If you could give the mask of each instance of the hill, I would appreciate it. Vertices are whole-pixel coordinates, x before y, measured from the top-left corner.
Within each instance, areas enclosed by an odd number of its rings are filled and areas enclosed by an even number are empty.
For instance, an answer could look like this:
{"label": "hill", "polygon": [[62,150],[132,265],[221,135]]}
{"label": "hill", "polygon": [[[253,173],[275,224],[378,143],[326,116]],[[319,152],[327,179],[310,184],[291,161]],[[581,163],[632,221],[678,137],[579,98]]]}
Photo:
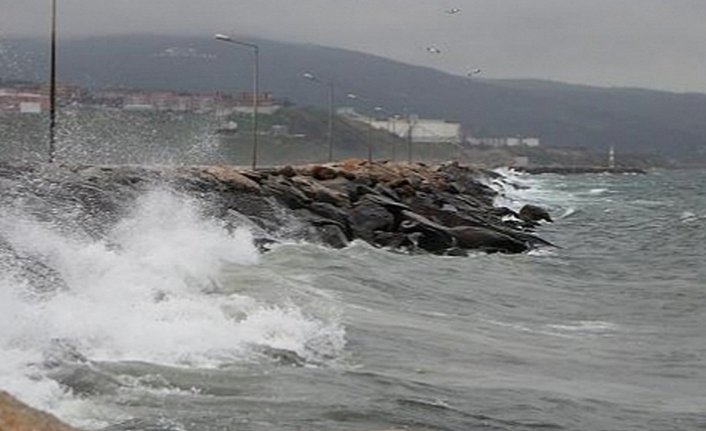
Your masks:
{"label": "hill", "polygon": [[[353,92],[366,99],[368,107],[380,105],[390,112],[401,113],[407,112],[459,121],[476,136],[539,136],[546,145],[585,148],[603,152],[613,144],[619,152],[652,153],[685,160],[706,160],[706,94],[674,93],[631,88],[602,88],[533,80],[470,79],[362,53],[326,47],[260,40],[255,40],[262,48],[262,87],[297,104],[325,106],[326,100],[325,89],[300,77],[306,71],[312,71],[325,79],[333,78],[337,85],[336,105],[351,105],[345,94]],[[91,87],[163,88],[189,91],[248,90],[251,82],[250,52],[207,38],[144,35],[129,35],[63,40],[59,41],[59,75],[61,80]],[[46,74],[47,44],[43,41],[24,39],[4,40],[0,78],[41,80]]]}

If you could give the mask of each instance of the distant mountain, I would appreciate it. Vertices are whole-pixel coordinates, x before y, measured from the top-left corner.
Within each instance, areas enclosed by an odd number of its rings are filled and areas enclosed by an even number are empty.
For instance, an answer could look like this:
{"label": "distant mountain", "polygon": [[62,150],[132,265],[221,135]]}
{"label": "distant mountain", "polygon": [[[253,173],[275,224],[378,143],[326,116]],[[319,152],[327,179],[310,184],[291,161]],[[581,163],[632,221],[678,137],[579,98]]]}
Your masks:
{"label": "distant mountain", "polygon": [[[602,88],[533,80],[497,80],[460,77],[429,68],[410,65],[371,55],[334,48],[260,40],[253,40],[261,46],[262,88],[297,104],[326,106],[325,88],[302,78],[304,71],[310,71],[325,79],[334,78],[337,90],[336,105],[352,105],[345,93],[355,93],[365,100],[361,105],[382,106],[391,113],[411,113],[461,122],[475,136],[539,136],[547,146],[579,146],[602,151],[613,144],[618,152],[648,152],[690,160],[706,160],[706,95],[693,93],[682,94],[631,88]],[[91,87],[159,88],[189,91],[248,91],[251,84],[251,54],[246,49],[204,38],[145,35],[129,35],[63,40],[59,41],[59,76],[61,80]],[[47,42],[27,39],[0,40],[0,78],[37,80],[46,77]]]}

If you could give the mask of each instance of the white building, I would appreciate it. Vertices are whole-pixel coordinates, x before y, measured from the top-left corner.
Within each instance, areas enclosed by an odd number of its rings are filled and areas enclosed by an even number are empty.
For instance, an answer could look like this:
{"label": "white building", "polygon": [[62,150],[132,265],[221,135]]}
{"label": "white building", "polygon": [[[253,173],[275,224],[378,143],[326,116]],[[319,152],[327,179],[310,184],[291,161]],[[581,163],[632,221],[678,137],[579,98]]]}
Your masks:
{"label": "white building", "polygon": [[409,119],[398,116],[384,119],[375,119],[359,114],[352,108],[341,108],[337,110],[339,115],[345,116],[353,120],[365,123],[376,129],[387,131],[402,138],[407,138],[411,129],[411,133],[412,141],[416,143],[449,143],[460,144],[464,139],[464,132],[461,124],[447,121],[442,119],[423,119],[416,116],[410,116]]}
{"label": "white building", "polygon": [[472,145],[479,145],[495,147],[515,147],[519,146],[534,147],[539,147],[541,142],[539,138],[531,137],[486,137],[484,138],[469,138],[468,143]]}

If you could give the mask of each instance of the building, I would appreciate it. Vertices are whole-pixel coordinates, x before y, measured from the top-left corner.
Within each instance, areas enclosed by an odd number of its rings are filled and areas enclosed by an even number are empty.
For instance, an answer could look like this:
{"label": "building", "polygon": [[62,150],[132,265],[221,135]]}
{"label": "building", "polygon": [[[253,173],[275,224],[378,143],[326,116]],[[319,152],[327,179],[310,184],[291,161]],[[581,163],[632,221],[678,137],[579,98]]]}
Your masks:
{"label": "building", "polygon": [[336,110],[338,114],[353,120],[365,123],[376,129],[387,131],[402,138],[407,138],[411,132],[412,141],[416,143],[448,143],[459,144],[463,142],[465,135],[461,124],[440,119],[424,119],[417,116],[411,116],[407,118],[396,116],[383,119],[376,119],[359,114],[353,108],[347,107]]}
{"label": "building", "polygon": [[39,114],[44,111],[48,111],[50,103],[48,96],[35,92],[30,92],[24,89],[4,88],[0,88],[0,114]]}
{"label": "building", "polygon": [[496,147],[516,147],[520,146],[529,147],[539,147],[541,143],[540,138],[530,137],[491,137],[477,138],[473,137],[468,139],[467,142],[472,145]]}

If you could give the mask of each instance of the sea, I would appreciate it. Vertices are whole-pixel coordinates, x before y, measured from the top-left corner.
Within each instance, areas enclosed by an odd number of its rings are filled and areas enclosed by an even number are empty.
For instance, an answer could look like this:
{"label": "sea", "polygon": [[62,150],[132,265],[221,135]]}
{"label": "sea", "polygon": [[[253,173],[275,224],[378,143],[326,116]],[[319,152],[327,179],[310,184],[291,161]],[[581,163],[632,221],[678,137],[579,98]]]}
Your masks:
{"label": "sea", "polygon": [[[530,176],[503,170],[512,185],[496,183],[498,204],[516,209],[527,202],[547,207],[556,221],[539,227],[536,234],[556,245],[517,255],[475,253],[463,258],[402,254],[356,242],[341,251],[288,240],[261,254],[247,228],[228,229],[203,215],[198,198],[180,195],[166,187],[144,193],[104,235],[90,235],[79,228],[89,215],[60,208],[37,217],[23,210],[38,196],[15,196],[0,207],[0,236],[10,247],[0,254],[0,388],[85,430],[215,431],[296,430],[366,431],[383,430],[706,430],[706,170],[664,170],[641,175]],[[42,256],[39,268],[27,256]]]}

